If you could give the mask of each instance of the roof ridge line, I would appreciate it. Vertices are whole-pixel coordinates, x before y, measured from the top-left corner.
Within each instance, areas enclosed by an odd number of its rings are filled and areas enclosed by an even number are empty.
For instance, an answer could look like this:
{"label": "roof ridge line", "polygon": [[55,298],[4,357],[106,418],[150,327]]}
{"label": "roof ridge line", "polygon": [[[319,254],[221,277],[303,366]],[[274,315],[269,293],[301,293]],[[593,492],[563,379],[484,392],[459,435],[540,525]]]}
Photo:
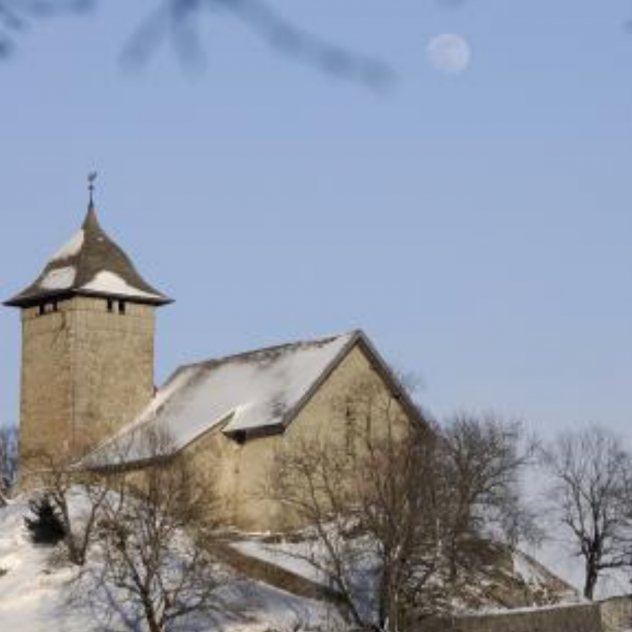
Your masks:
{"label": "roof ridge line", "polygon": [[270,352],[284,349],[296,346],[314,344],[321,342],[332,341],[347,336],[351,338],[359,335],[364,337],[364,332],[360,329],[355,329],[338,334],[320,337],[308,340],[302,340],[263,347],[209,359],[180,365],[165,384],[167,384],[179,371],[202,366],[210,365],[246,357],[260,353]]}

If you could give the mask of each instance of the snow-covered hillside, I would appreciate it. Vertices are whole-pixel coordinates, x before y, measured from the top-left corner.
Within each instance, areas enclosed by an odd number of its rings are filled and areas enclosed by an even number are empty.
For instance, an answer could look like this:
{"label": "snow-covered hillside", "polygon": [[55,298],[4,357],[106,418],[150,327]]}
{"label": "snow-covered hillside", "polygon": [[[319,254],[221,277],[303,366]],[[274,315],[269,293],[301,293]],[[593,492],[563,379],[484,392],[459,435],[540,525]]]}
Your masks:
{"label": "snow-covered hillside", "polygon": [[[116,614],[112,605],[105,603],[103,599],[75,599],[81,592],[73,581],[76,577],[76,571],[70,567],[56,565],[51,562],[51,548],[32,545],[23,524],[23,518],[28,509],[26,503],[19,500],[0,510],[0,631],[5,632],[99,632],[105,629],[111,632],[128,631],[133,628],[134,612],[127,611]],[[339,619],[332,607],[317,601],[301,598],[257,582],[239,579],[220,591],[229,614],[181,625],[188,632],[248,632],[314,630],[335,631],[339,626]],[[127,617],[129,625],[125,626],[120,617]]]}
{"label": "snow-covered hillside", "polygon": [[[54,621],[54,629],[62,632],[143,631],[137,624],[138,616],[130,605],[117,612],[115,606],[118,600],[89,589],[90,600],[85,598],[87,585],[77,583],[77,572],[74,567],[54,562],[54,548],[33,545],[23,524],[29,508],[25,500],[19,499],[0,509],[0,631],[49,632]],[[305,597],[282,590],[260,580],[266,576],[250,574],[242,570],[241,576],[231,571],[233,579],[222,586],[217,593],[225,605],[221,615],[183,622],[180,628],[183,632],[282,632],[316,630],[331,632],[345,628],[333,605]],[[577,595],[529,556],[521,553],[507,556],[505,552],[491,550],[493,563],[483,568],[469,598],[462,604],[465,610],[497,611],[507,607],[518,608],[577,600]],[[306,558],[310,544],[300,538],[289,541],[272,537],[259,537],[234,534],[227,542],[228,548],[243,556],[286,571],[315,585],[323,583],[325,578]],[[569,565],[566,550],[552,542],[541,560],[546,563],[557,560],[554,570],[567,570]],[[97,573],[100,565],[93,559],[88,565],[89,570]],[[570,579],[579,578],[575,569]],[[567,560],[567,568],[558,562]]]}
{"label": "snow-covered hillside", "polygon": [[[577,591],[549,571],[530,556],[518,551],[513,553],[500,547],[490,546],[487,555],[487,560],[482,558],[480,568],[476,570],[470,586],[460,596],[454,607],[465,612],[473,611],[482,612],[541,606],[562,603],[575,603],[580,600]],[[274,537],[250,537],[234,541],[231,546],[242,553],[274,565],[317,583],[325,581],[324,573],[310,562],[310,549],[318,548],[318,544],[301,541],[284,541]]]}

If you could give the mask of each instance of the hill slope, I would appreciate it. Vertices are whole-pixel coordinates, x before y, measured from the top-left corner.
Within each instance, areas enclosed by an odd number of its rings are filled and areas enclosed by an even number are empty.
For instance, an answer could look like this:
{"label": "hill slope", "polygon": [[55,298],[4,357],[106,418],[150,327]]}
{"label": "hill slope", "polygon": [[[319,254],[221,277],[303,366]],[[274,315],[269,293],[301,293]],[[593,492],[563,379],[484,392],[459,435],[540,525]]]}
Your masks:
{"label": "hill slope", "polygon": [[[0,510],[0,631],[49,632],[53,629],[59,632],[96,632],[106,629],[112,632],[130,630],[122,622],[120,614],[133,621],[133,613],[129,611],[112,616],[114,610],[106,604],[98,602],[82,607],[70,599],[74,593],[73,581],[76,577],[76,569],[57,565],[51,561],[51,548],[34,546],[28,538],[23,523],[23,517],[27,512],[26,502],[17,501]],[[339,626],[339,618],[329,604],[296,596],[262,583],[245,579],[237,579],[220,592],[230,614],[210,617],[205,621],[183,624],[182,630],[201,632],[259,632],[270,631],[287,632],[300,629],[336,630]]]}
{"label": "hill slope", "polygon": [[[299,630],[320,630],[331,632],[344,629],[344,625],[336,610],[331,592],[323,588],[323,575],[306,560],[313,544],[297,535],[287,540],[277,537],[259,537],[237,534],[223,542],[224,555],[218,555],[223,565],[237,571],[231,573],[235,579],[217,591],[226,606],[226,613],[183,623],[182,630],[200,632],[287,632]],[[130,606],[115,614],[112,599],[107,603],[93,594],[87,606],[84,591],[79,601],[71,598],[83,589],[76,581],[76,568],[53,563],[52,548],[32,545],[24,526],[24,515],[29,511],[26,502],[20,499],[0,509],[0,630],[18,630],[22,632],[50,632],[52,621],[59,632],[95,632],[106,629],[112,632],[138,629],[137,617]],[[539,606],[578,600],[572,589],[527,555],[490,547],[471,587],[459,604],[462,610],[493,611]],[[90,562],[88,570],[99,571],[96,562]]]}

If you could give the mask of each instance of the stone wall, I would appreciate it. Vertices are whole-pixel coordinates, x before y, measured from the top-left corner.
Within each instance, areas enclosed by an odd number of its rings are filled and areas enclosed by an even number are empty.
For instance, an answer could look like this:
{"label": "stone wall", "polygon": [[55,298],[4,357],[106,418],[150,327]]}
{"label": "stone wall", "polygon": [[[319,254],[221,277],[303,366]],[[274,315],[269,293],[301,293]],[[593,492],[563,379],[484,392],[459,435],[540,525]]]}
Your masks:
{"label": "stone wall", "polygon": [[419,631],[428,632],[622,632],[632,629],[632,597],[619,597],[602,602],[551,607],[535,610],[519,610],[508,612],[457,618],[450,620],[430,621],[420,626]]}
{"label": "stone wall", "polygon": [[[154,394],[154,361],[155,311],[153,306],[125,303],[125,314],[119,313],[117,304],[109,313],[106,299],[100,298],[80,298],[74,299],[74,334],[72,352],[73,388],[73,429],[77,435],[93,446],[114,433],[123,425],[133,420],[150,402]],[[82,451],[86,448],[77,440],[76,450]]]}
{"label": "stone wall", "polygon": [[591,604],[583,605],[568,607],[561,607],[502,614],[495,614],[465,618],[456,620],[452,628],[456,632],[601,632],[601,621],[599,608]]}
{"label": "stone wall", "polygon": [[[278,450],[291,449],[294,441],[297,445],[315,435],[328,444],[344,446],[349,439],[349,426],[341,402],[352,399],[368,384],[384,399],[388,399],[396,412],[392,413],[403,426],[407,417],[399,403],[395,401],[380,373],[373,367],[367,354],[359,345],[351,350],[308,401],[284,434],[255,438],[240,444],[227,437],[217,428],[185,449],[185,458],[191,459],[195,469],[215,481],[221,507],[227,521],[243,530],[254,531],[276,531],[303,526],[285,505],[271,499],[273,494],[266,487],[271,483],[270,476]],[[358,423],[366,421],[358,417]],[[375,426],[380,425],[376,419]]]}
{"label": "stone wall", "polygon": [[101,298],[77,297],[57,303],[56,310],[51,303],[41,314],[38,305],[22,311],[23,342],[20,436],[21,464],[25,463],[29,456],[44,451],[57,455],[68,451],[78,454],[133,418],[152,399],[154,386],[154,307],[126,302],[125,313],[119,313],[118,304],[108,306],[108,300]]}
{"label": "stone wall", "polygon": [[617,632],[624,630],[632,629],[632,596],[624,596],[611,599],[601,602],[600,606],[603,632]]}
{"label": "stone wall", "polygon": [[66,306],[61,303],[59,312],[40,315],[37,307],[25,309],[22,313],[21,409],[20,414],[20,462],[22,473],[28,458],[45,450],[58,454],[69,448],[72,439],[69,424],[72,415],[71,392],[69,386],[71,382],[71,336]]}

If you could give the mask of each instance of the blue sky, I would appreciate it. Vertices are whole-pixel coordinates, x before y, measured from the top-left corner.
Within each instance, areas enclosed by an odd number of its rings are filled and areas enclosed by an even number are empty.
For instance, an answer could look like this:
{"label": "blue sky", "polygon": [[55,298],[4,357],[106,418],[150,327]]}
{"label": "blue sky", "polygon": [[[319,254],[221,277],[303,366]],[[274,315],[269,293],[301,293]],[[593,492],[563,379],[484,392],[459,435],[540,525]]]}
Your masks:
{"label": "blue sky", "polygon": [[[457,409],[492,410],[525,420],[538,433],[595,421],[625,433],[632,416],[632,302],[628,285],[632,259],[632,36],[623,27],[632,14],[628,0],[470,0],[448,6],[436,0],[278,0],[275,5],[311,31],[389,62],[398,74],[391,90],[375,91],[330,77],[275,53],[237,21],[221,14],[206,17],[199,31],[207,59],[203,67],[183,65],[165,41],[142,69],[133,71],[119,62],[122,49],[155,2],[110,0],[89,16],[39,22],[22,37],[13,59],[0,63],[0,286],[5,299],[34,279],[47,258],[77,230],[86,209],[86,173],[100,171],[97,198],[102,225],[130,253],[147,279],[178,300],[160,314],[157,367],[160,382],[181,363],[265,345],[363,327],[392,364],[423,379],[419,399],[440,418]],[[0,419],[13,422],[19,414],[19,315],[5,308],[0,315],[0,347],[3,351]],[[457,77],[439,73],[427,63],[425,49],[430,38],[445,31],[465,35],[473,49],[471,69]]]}

